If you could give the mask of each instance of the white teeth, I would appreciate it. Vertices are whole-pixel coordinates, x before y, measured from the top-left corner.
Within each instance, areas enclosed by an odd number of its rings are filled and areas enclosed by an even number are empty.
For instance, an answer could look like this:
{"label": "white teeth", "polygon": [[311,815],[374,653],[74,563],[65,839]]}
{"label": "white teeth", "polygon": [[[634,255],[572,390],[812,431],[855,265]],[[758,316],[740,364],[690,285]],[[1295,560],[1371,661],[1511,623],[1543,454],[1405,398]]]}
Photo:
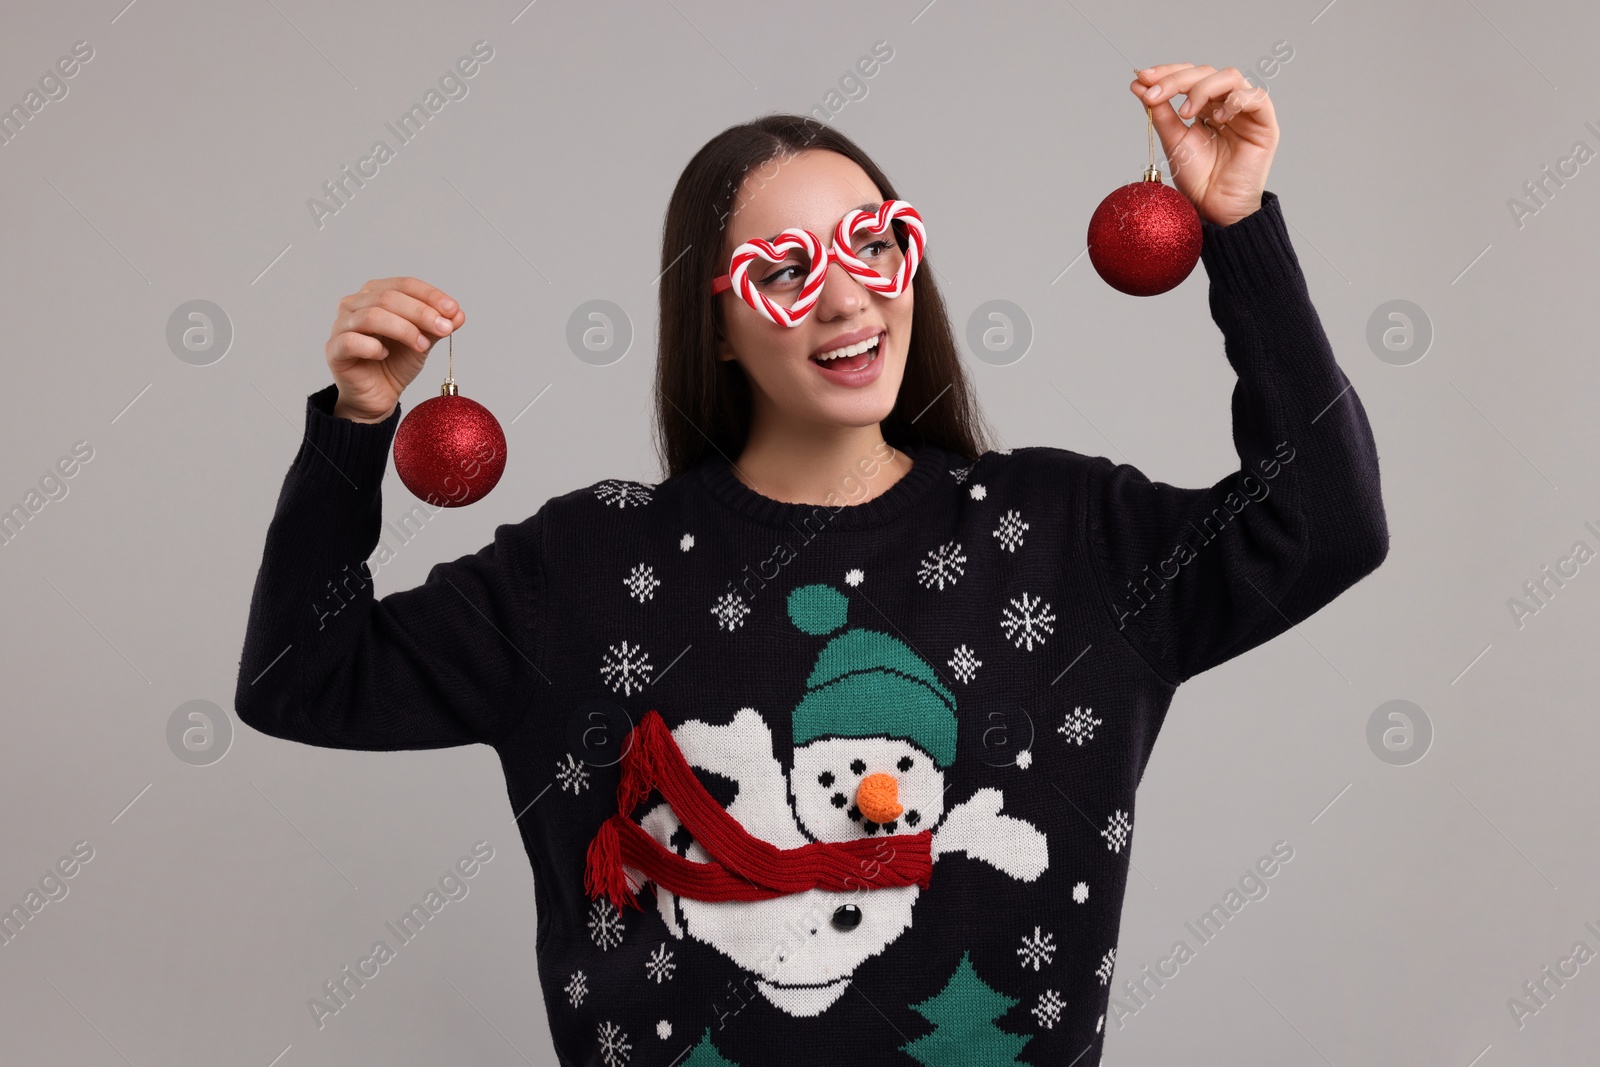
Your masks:
{"label": "white teeth", "polygon": [[876,347],[882,335],[881,333],[862,342],[820,354],[814,357],[819,362],[861,354]]}

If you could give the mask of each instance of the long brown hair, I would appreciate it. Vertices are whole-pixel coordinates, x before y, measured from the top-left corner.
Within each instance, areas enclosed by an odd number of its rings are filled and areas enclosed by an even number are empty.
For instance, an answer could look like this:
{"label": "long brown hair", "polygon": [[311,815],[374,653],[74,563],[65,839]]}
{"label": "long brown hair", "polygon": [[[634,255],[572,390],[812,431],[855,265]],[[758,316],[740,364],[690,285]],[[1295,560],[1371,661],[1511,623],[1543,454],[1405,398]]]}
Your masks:
{"label": "long brown hair", "polygon": [[[721,311],[710,293],[710,280],[727,269],[721,258],[725,225],[748,172],[776,158],[809,149],[828,149],[851,159],[863,169],[886,200],[899,195],[879,167],[848,137],[811,117],[771,113],[756,120],[729,127],[708,141],[685,166],[670,197],[663,228],[659,306],[659,352],[656,371],[656,449],[666,477],[675,476],[714,451],[734,461],[748,439],[752,406],[749,380],[737,362],[715,358]],[[972,460],[988,449],[988,435],[971,385],[965,374],[928,257],[924,257],[915,279],[912,331],[904,376],[894,407],[879,426],[886,441],[898,449],[927,441]]]}

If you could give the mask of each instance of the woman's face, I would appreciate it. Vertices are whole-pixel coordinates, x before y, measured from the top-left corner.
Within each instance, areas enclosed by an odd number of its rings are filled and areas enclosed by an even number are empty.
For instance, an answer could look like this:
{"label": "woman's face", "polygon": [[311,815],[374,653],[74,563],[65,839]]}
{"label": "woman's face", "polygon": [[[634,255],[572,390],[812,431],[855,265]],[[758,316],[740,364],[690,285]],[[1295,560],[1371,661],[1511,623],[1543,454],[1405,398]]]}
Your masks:
{"label": "woman's face", "polygon": [[[738,361],[751,383],[755,422],[776,418],[788,423],[860,427],[879,423],[891,412],[901,384],[911,332],[914,291],[910,283],[898,297],[888,298],[865,289],[842,265],[833,262],[828,269],[818,301],[803,323],[791,328],[768,321],[731,289],[712,298],[720,301],[723,329],[718,345],[718,358]],[[830,246],[838,221],[858,206],[876,207],[884,197],[857,163],[831,150],[813,149],[773,160],[747,173],[726,222],[720,274],[737,246],[754,238],[770,239],[788,227],[806,228]],[[858,357],[818,362],[817,357],[864,338],[878,338],[877,347]],[[779,268],[758,259],[748,275],[755,282]],[[824,369],[848,367],[869,357],[862,369]]]}

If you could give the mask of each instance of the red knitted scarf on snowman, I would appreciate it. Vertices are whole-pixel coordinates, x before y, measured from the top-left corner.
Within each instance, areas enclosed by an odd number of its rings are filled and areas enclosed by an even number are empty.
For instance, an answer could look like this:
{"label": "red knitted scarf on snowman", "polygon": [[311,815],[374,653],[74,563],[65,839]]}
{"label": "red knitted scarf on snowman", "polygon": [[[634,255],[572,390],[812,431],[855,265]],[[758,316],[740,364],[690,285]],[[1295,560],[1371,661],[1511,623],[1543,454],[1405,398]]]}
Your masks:
{"label": "red knitted scarf on snowman", "polygon": [[[602,823],[586,851],[585,891],[591,897],[605,896],[619,909],[640,906],[634,898],[641,885],[632,884],[622,867],[629,866],[657,885],[680,896],[709,901],[756,901],[813,889],[845,892],[912,885],[928,888],[931,874],[931,831],[831,842],[810,842],[795,848],[783,849],[751,835],[712,797],[694,774],[661,716],[652,708],[630,732],[617,793],[618,809]],[[680,821],[713,858],[711,862],[698,863],[667,849],[628,816],[653,788],[659,789]]]}

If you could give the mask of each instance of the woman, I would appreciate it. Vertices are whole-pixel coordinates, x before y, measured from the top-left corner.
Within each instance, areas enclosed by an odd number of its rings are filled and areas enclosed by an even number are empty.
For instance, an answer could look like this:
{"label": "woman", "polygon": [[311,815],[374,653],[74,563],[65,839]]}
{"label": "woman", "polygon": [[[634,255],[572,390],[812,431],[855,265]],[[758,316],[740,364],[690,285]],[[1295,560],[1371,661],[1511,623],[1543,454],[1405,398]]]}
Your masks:
{"label": "woman", "polygon": [[889,1063],[1098,1063],[1107,1025],[1131,994],[1111,990],[1137,786],[1176,685],[1287,630],[1375,568],[1388,551],[1377,459],[1368,422],[1322,331],[1266,175],[1279,136],[1271,102],[1233,70],[1177,63],[1143,70],[1129,87],[1152,112],[1177,185],[1201,213],[1211,309],[1235,372],[1234,438],[1242,466],[1207,489],[1178,489],[1111,461],[1047,447],[987,450],[932,272],[918,269],[928,225],[854,143],[809,119],[776,115],[722,132],[690,161],[670,199],[662,249],[658,429],[667,477],[657,485],[608,480],[556,497],[475,554],[435,566],[422,586],[374,600],[369,581],[345,582],[332,602],[328,582],[377,546],[382,478],[403,391],[436,341],[466,322],[458,302],[413,277],[373,281],[342,301],[325,354],[336,383],[308,397],[306,439],[281,489],[251,607],[235,705],[241,720],[273,736],[340,748],[413,749],[482,742],[497,748],[536,882],[538,964],[553,1040],[564,1063],[807,1065],[885,1054]]}

